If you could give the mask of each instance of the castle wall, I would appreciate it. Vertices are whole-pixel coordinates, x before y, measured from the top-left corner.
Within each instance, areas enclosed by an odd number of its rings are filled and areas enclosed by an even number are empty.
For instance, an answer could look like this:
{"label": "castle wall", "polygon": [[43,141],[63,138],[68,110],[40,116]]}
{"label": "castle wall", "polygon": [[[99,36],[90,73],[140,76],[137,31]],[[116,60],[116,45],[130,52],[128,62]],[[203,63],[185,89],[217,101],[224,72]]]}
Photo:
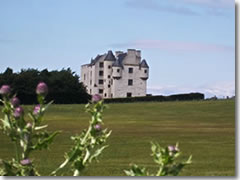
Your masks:
{"label": "castle wall", "polygon": [[[92,95],[95,94],[100,94],[104,98],[108,98],[127,97],[127,93],[131,93],[131,97],[142,96],[146,96],[146,85],[149,73],[147,68],[140,68],[141,54],[142,52],[130,49],[127,55],[124,60],[123,64],[123,68],[121,67],[112,67],[114,61],[104,61],[106,54],[105,54],[93,65],[89,65],[91,64],[81,66],[81,80],[87,88],[88,93]],[[129,85],[129,80],[132,80],[133,85]],[[129,68],[132,68],[133,72],[129,72]],[[102,80],[103,84],[99,84],[99,80]],[[100,63],[103,63],[103,67],[100,67]],[[99,71],[102,71],[103,74],[100,75]],[[103,90],[101,94],[99,91],[99,89]],[[118,69],[121,71],[117,72],[117,70]]]}

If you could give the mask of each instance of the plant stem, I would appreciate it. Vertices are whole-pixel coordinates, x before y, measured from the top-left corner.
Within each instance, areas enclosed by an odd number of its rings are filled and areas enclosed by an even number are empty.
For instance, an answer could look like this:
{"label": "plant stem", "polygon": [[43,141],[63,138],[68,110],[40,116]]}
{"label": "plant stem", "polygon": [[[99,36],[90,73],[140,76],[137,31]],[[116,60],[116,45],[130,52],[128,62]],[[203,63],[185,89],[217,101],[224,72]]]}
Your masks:
{"label": "plant stem", "polygon": [[17,141],[15,141],[15,145],[16,153],[16,159],[18,163],[20,161],[19,154],[19,150],[18,146]]}

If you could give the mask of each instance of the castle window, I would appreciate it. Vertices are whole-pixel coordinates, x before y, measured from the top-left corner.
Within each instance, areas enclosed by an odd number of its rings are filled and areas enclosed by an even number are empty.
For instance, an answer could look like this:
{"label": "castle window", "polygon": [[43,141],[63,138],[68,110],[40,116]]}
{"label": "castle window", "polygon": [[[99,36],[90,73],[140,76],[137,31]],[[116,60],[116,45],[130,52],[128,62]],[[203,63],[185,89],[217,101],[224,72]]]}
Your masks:
{"label": "castle window", "polygon": [[104,67],[104,63],[102,62],[100,62],[99,65],[99,67]]}
{"label": "castle window", "polygon": [[108,88],[110,88],[110,84],[109,83]]}
{"label": "castle window", "polygon": [[147,73],[147,70],[143,71],[146,73]]}
{"label": "castle window", "polygon": [[105,93],[104,96],[105,97],[108,95]]}
{"label": "castle window", "polygon": [[117,69],[118,74],[120,71],[120,69]]}
{"label": "castle window", "polygon": [[109,64],[108,69],[111,69],[111,66]]}
{"label": "castle window", "polygon": [[109,80],[110,79],[110,75],[108,75]]}
{"label": "castle window", "polygon": [[133,73],[133,68],[129,68],[129,73]]}
{"label": "castle window", "polygon": [[90,80],[90,85],[92,85],[92,80]]}
{"label": "castle window", "polygon": [[90,94],[92,94],[92,90],[90,88]]}
{"label": "castle window", "polygon": [[99,76],[103,76],[104,72],[103,71],[99,71]]}
{"label": "castle window", "polygon": [[131,79],[128,80],[128,85],[131,86],[133,85],[133,80]]}
{"label": "castle window", "polygon": [[113,96],[113,94],[111,94],[111,99]]}
{"label": "castle window", "polygon": [[103,89],[99,89],[99,94],[102,94],[103,93]]}
{"label": "castle window", "polygon": [[132,97],[132,93],[129,93],[128,91],[127,96],[128,97]]}
{"label": "castle window", "polygon": [[99,80],[99,84],[103,84],[103,80]]}
{"label": "castle window", "polygon": [[92,78],[92,72],[91,70],[90,75]]}
{"label": "castle window", "polygon": [[84,80],[86,80],[86,74],[84,74]]}

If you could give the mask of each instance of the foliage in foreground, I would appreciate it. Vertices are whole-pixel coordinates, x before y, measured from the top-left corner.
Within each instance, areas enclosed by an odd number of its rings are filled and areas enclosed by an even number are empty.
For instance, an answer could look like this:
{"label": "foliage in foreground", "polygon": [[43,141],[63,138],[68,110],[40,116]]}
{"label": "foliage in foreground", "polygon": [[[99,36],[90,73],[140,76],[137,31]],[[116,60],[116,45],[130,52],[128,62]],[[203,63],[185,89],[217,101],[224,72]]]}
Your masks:
{"label": "foliage in foreground", "polygon": [[[4,106],[2,111],[4,115],[4,119],[0,119],[2,123],[0,127],[15,145],[16,157],[11,160],[1,160],[0,175],[5,176],[40,176],[30,156],[33,151],[38,150],[47,149],[54,139],[61,131],[50,132],[46,131],[47,125],[42,125],[44,113],[52,103],[52,101],[45,105],[45,98],[48,93],[48,86],[42,82],[38,84],[36,91],[39,104],[34,107],[33,111],[28,113],[31,120],[26,122],[25,117],[24,110],[20,105],[20,100],[15,95],[11,97],[11,90],[9,85],[3,85],[0,90],[0,94],[3,95],[3,100],[1,100]],[[112,132],[106,129],[102,130],[101,124],[103,124],[102,118],[102,114],[105,107],[101,95],[94,95],[91,102],[85,106],[86,110],[91,116],[88,129],[85,129],[80,135],[72,136],[71,139],[74,143],[71,149],[65,155],[65,161],[57,168],[49,174],[53,176],[62,175],[66,172],[66,168],[70,165],[73,176],[77,176],[81,175],[81,171],[94,160],[97,160],[98,157],[107,146],[104,144]],[[152,155],[159,168],[156,174],[153,174],[146,170],[146,168],[141,168],[137,165],[133,165],[130,170],[125,170],[126,175],[131,176],[157,176],[178,175],[184,166],[191,163],[191,155],[188,160],[180,163],[176,163],[176,158],[181,154],[178,148],[178,144],[175,146],[169,146],[163,149],[158,143],[152,143]]]}
{"label": "foliage in foreground", "polygon": [[[45,104],[45,98],[48,92],[48,86],[44,83],[39,83],[36,89],[39,105],[35,106],[32,112],[29,112],[28,115],[32,121],[26,122],[24,115],[24,110],[20,105],[20,101],[16,96],[11,97],[11,90],[9,86],[5,85],[0,89],[0,92],[3,96],[3,100],[1,100],[4,106],[2,111],[4,115],[4,119],[1,119],[2,124],[1,128],[5,134],[9,137],[11,141],[15,143],[15,151],[16,157],[11,160],[1,160],[0,176],[40,176],[40,175],[30,157],[31,153],[36,150],[48,149],[49,145],[53,142],[54,139],[61,131],[50,132],[46,131],[47,125],[42,125],[44,113],[52,102]],[[101,124],[103,124],[102,118],[102,114],[105,107],[100,96],[93,96],[92,102],[86,105],[86,111],[90,113],[91,117],[88,129],[83,130],[82,134],[71,137],[74,143],[73,146],[65,156],[65,161],[49,175],[56,175],[69,164],[71,165],[71,170],[74,176],[78,176],[83,169],[93,160],[98,158],[98,157],[107,146],[103,145],[112,132],[106,129],[102,130]]]}
{"label": "foliage in foreground", "polygon": [[132,165],[130,170],[126,170],[124,171],[126,175],[131,176],[168,176],[170,175],[177,176],[182,169],[183,169],[185,165],[191,164],[192,155],[188,159],[188,160],[182,162],[176,163],[176,159],[181,153],[178,148],[178,144],[175,145],[177,146],[169,146],[164,148],[162,147],[157,143],[152,143],[151,146],[152,153],[151,156],[153,156],[154,161],[157,165],[159,170],[155,173],[150,173],[147,169],[142,167],[142,168],[135,164]]}

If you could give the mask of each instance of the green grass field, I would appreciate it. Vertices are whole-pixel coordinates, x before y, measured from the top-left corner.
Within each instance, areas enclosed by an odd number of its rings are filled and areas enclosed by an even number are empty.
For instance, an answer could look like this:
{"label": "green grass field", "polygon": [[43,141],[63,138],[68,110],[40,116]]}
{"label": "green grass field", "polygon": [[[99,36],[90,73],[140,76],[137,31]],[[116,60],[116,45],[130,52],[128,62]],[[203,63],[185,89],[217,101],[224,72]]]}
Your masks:
{"label": "green grass field", "polygon": [[[178,141],[182,153],[182,159],[186,159],[191,153],[193,156],[193,163],[182,171],[180,175],[185,176],[235,176],[235,101],[231,100],[219,100],[217,101],[197,101],[175,102],[160,102],[152,103],[148,102],[142,103],[116,104],[108,104],[108,108],[104,113],[104,127],[107,127],[113,131],[107,142],[109,146],[103,153],[100,158],[100,162],[91,164],[81,175],[94,176],[125,176],[123,169],[128,169],[130,163],[134,163],[154,169],[155,164],[150,156],[150,141],[157,141],[163,146],[174,144]],[[80,132],[82,129],[87,127],[89,119],[89,115],[84,112],[84,105],[52,105],[45,117],[46,123],[49,124],[49,130],[62,130],[62,132],[56,139],[48,151],[46,150],[35,152],[32,157],[39,170],[43,175],[47,175],[59,165],[64,160],[63,155],[71,146],[70,136]],[[1,131],[0,136],[1,141],[0,152],[0,159],[11,158],[13,155],[13,146]]]}

